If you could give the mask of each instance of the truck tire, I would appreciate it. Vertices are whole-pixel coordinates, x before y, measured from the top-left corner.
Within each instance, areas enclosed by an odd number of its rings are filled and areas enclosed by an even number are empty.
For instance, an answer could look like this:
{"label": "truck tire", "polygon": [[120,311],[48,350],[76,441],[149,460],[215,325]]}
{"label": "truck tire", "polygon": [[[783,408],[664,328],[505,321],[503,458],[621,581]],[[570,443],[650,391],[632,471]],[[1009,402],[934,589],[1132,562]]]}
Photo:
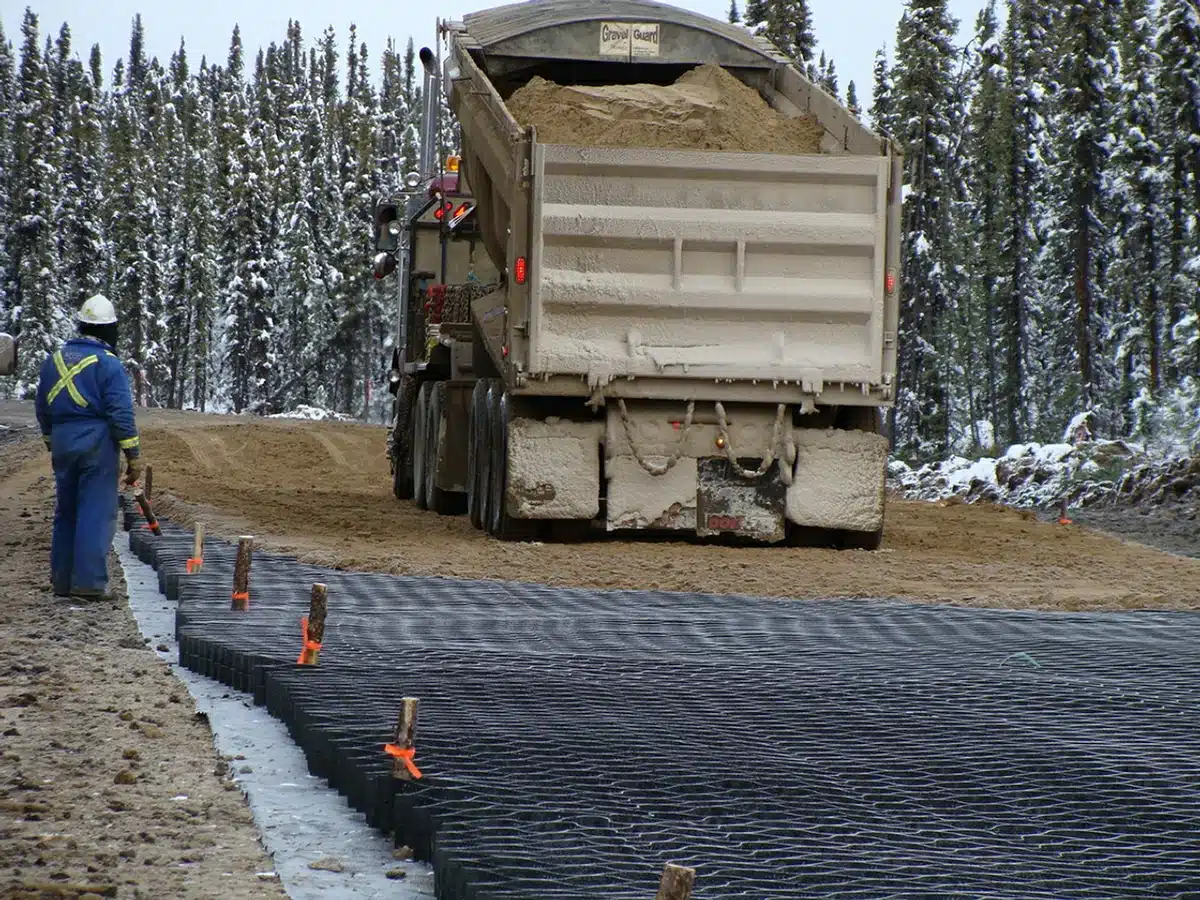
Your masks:
{"label": "truck tire", "polygon": [[507,476],[508,428],[511,411],[511,401],[501,382],[495,381],[489,389],[488,398],[490,417],[490,453],[491,473],[489,493],[489,506],[488,531],[494,537],[503,541],[526,541],[535,539],[538,529],[538,521],[511,518],[507,512],[505,498],[507,487]]}
{"label": "truck tire", "polygon": [[486,434],[487,412],[486,404],[487,394],[487,382],[481,379],[476,382],[472,395],[469,418],[468,475],[467,509],[472,525],[478,529],[483,527],[486,490],[485,467],[486,448],[481,443]]}
{"label": "truck tire", "polygon": [[429,400],[433,385],[427,381],[419,389],[413,417],[412,468],[412,478],[414,486],[413,500],[417,508],[427,509],[426,477],[428,448],[428,412]]}
{"label": "truck tire", "polygon": [[413,498],[414,487],[412,477],[413,416],[419,386],[415,379],[405,375],[396,396],[396,410],[393,426],[392,449],[393,479],[393,491],[397,499],[405,500]]}
{"label": "truck tire", "polygon": [[483,384],[479,418],[477,419],[478,429],[475,434],[479,488],[478,506],[479,510],[479,528],[486,533],[490,533],[492,464],[491,455],[492,414],[490,393],[493,379],[486,379]]}
{"label": "truck tire", "polygon": [[428,508],[441,515],[458,515],[465,511],[466,496],[460,492],[444,490],[437,485],[436,480],[443,449],[440,437],[443,415],[446,408],[447,386],[446,382],[438,382],[433,385],[428,407],[428,448],[426,458],[426,500]]}

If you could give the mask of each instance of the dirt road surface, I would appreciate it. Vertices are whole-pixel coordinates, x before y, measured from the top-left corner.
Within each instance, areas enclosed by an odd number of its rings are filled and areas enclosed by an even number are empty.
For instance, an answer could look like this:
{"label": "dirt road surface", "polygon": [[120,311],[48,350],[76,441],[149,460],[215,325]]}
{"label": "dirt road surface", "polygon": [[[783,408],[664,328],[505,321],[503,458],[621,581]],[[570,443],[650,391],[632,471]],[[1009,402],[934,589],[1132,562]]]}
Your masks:
{"label": "dirt road surface", "polygon": [[886,597],[977,606],[1077,610],[1149,608],[1200,608],[1200,561],[1185,559],[1078,527],[1039,522],[1033,514],[996,506],[894,501],[889,504],[884,549],[877,553],[801,548],[737,548],[686,543],[602,539],[574,545],[508,544],[485,537],[462,516],[442,517],[393,498],[383,428],[332,422],[219,418],[159,413],[143,417],[144,448],[154,471],[156,509],[184,523],[202,519],[212,535],[254,534],[258,546],[294,553],[319,564],[387,572],[517,580],[607,588],[643,588],[810,598],[835,596]]}
{"label": "dirt road surface", "polygon": [[[272,869],[242,794],[227,776],[229,763],[217,756],[208,726],[197,718],[187,690],[144,643],[125,603],[91,603],[53,598],[49,588],[48,562],[54,488],[46,453],[30,430],[16,427],[0,431],[0,708],[0,897],[27,900],[34,898],[266,898],[287,896],[276,881],[258,877]],[[123,582],[112,584],[122,594]]]}

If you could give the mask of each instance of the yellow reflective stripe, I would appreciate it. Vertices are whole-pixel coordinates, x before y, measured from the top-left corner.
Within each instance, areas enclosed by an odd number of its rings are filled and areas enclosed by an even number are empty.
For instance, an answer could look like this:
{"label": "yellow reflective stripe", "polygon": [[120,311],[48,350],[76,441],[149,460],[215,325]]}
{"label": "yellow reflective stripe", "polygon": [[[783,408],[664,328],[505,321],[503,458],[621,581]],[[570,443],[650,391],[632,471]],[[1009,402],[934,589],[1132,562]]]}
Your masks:
{"label": "yellow reflective stripe", "polygon": [[93,364],[98,362],[98,356],[94,355],[86,357],[68,369],[60,351],[55,352],[53,359],[60,376],[59,380],[52,389],[48,392],[46,402],[51,403],[65,387],[71,397],[78,406],[87,407],[87,402],[74,383],[74,377]]}
{"label": "yellow reflective stripe", "polygon": [[140,439],[137,435],[133,437],[125,439],[119,441],[119,447],[122,449],[131,449],[140,446]]}

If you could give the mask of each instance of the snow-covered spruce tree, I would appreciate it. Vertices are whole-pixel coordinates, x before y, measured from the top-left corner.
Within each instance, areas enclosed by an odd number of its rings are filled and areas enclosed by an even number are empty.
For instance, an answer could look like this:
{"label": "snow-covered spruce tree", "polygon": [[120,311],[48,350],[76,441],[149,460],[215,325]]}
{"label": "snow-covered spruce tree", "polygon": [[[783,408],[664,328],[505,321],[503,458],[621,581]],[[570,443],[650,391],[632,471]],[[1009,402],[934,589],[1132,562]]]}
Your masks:
{"label": "snow-covered spruce tree", "polygon": [[258,259],[257,189],[251,186],[251,160],[249,126],[249,106],[244,79],[244,52],[239,28],[235,26],[226,65],[219,74],[217,105],[217,154],[219,171],[218,184],[222,230],[219,261],[220,292],[218,296],[219,326],[216,330],[217,377],[213,399],[220,407],[228,406],[240,413],[250,403],[251,364],[249,353],[252,329],[251,293],[261,288],[253,280],[245,281],[247,259]]}
{"label": "snow-covered spruce tree", "polygon": [[895,137],[896,133],[896,126],[894,108],[894,91],[891,71],[887,62],[886,47],[876,51],[874,60],[872,102],[868,112],[872,127],[879,133]]}
{"label": "snow-covered spruce tree", "polygon": [[62,294],[68,307],[75,308],[86,298],[104,289],[108,279],[105,245],[103,197],[101,176],[107,167],[103,138],[104,100],[102,85],[97,79],[100,75],[99,47],[94,45],[90,54],[91,63],[87,69],[76,59],[69,60],[65,95],[66,123],[63,139],[62,178],[57,217],[61,254],[61,274]]}
{"label": "snow-covered spruce tree", "polygon": [[179,48],[171,57],[165,82],[159,88],[165,98],[156,173],[163,188],[163,206],[160,212],[164,225],[165,273],[166,288],[165,335],[167,382],[165,396],[166,405],[177,408],[182,406],[187,392],[187,381],[192,369],[194,310],[189,286],[192,278],[194,231],[196,225],[188,213],[186,184],[191,163],[190,145],[195,136],[195,98],[192,93],[185,43],[181,40]]}
{"label": "snow-covered spruce tree", "polygon": [[11,43],[7,38],[0,22],[0,330],[8,330],[12,304],[15,299],[15,274],[8,244],[14,225],[13,214],[13,121],[16,109],[17,95],[15,76],[16,67]]}
{"label": "snow-covered spruce tree", "polygon": [[946,0],[908,0],[898,29],[895,71],[895,112],[898,138],[905,152],[905,198],[903,216],[900,381],[896,421],[896,446],[909,455],[946,454],[950,436],[950,317],[952,301],[948,269],[954,251],[949,238],[950,203],[953,179],[951,153],[955,98],[954,76],[957,53],[952,42],[958,25],[948,12]]}
{"label": "snow-covered spruce tree", "polygon": [[857,89],[854,81],[850,80],[847,85],[846,100],[846,105],[852,114],[856,117],[861,117],[861,110],[857,93]]}
{"label": "snow-covered spruce tree", "polygon": [[132,374],[135,398],[140,402],[163,402],[165,377],[164,352],[162,348],[160,241],[153,128],[158,103],[153,97],[157,89],[144,50],[144,33],[139,15],[134,22],[127,65],[119,60],[114,70],[107,135],[108,177],[105,185],[108,231],[112,247],[113,279],[108,289],[122,319],[121,347],[123,359]]}
{"label": "snow-covered spruce tree", "polygon": [[745,25],[762,34],[776,46],[780,52],[792,59],[800,70],[813,80],[817,80],[815,53],[817,42],[813,31],[811,14],[807,0],[749,0],[746,5],[744,19]]}
{"label": "snow-covered spruce tree", "polygon": [[[1034,357],[1030,350],[1031,320],[1043,306],[1036,270],[1044,241],[1048,184],[1047,163],[1051,151],[1047,124],[1048,104],[1051,9],[1038,0],[1010,0],[1004,44],[1011,121],[1004,125],[1009,131],[1008,174],[1003,183],[1008,195],[1003,205],[1006,222],[1002,240],[1003,264],[1007,272],[998,309],[998,341],[1003,363],[998,408],[1001,442],[1009,444],[1027,440],[1039,418],[1037,414],[1054,388],[1044,370],[1044,361]],[[1059,427],[1052,420],[1048,427]]]}
{"label": "snow-covered spruce tree", "polygon": [[1113,160],[1113,201],[1110,216],[1115,232],[1115,255],[1110,271],[1110,292],[1117,308],[1111,324],[1120,384],[1111,404],[1116,418],[1113,429],[1123,434],[1148,432],[1162,383],[1163,313],[1162,260],[1164,156],[1160,135],[1161,119],[1155,86],[1161,64],[1155,49],[1153,14],[1149,0],[1126,0],[1120,15],[1122,69],[1117,114],[1119,118]]}
{"label": "snow-covered spruce tree", "polygon": [[1157,48],[1162,63],[1159,78],[1159,104],[1163,117],[1163,141],[1167,166],[1164,204],[1168,218],[1166,263],[1167,277],[1165,307],[1170,345],[1166,360],[1167,378],[1174,383],[1190,376],[1196,390],[1200,392],[1200,8],[1195,0],[1161,0]]}
{"label": "snow-covered spruce tree", "polygon": [[[970,274],[960,302],[964,334],[960,358],[967,392],[968,422],[988,421],[995,436],[997,423],[1009,419],[1002,412],[1002,374],[1005,368],[1000,313],[1008,269],[1003,253],[1003,238],[1009,194],[1007,181],[1011,174],[1011,108],[1003,43],[1000,39],[995,0],[991,0],[977,17],[968,80],[976,86],[970,105],[962,150],[963,180],[968,190],[957,217],[956,232],[962,237],[964,262]],[[972,431],[975,442],[982,442],[984,436]]]}
{"label": "snow-covered spruce tree", "polygon": [[1105,223],[1112,193],[1110,183],[1117,82],[1116,22],[1114,6],[1107,0],[1070,0],[1062,5],[1055,32],[1057,96],[1053,109],[1052,133],[1056,144],[1050,180],[1052,218],[1048,237],[1050,250],[1044,260],[1045,307],[1040,311],[1036,357],[1045,365],[1046,382],[1055,386],[1043,413],[1056,431],[1078,411],[1095,410],[1102,430],[1111,432],[1115,424],[1107,398],[1114,396],[1118,380],[1112,365],[1113,355],[1105,325],[1114,310],[1106,278],[1112,258],[1111,237]]}
{"label": "snow-covered spruce tree", "polygon": [[827,59],[823,50],[819,59],[817,70],[818,75],[817,83],[834,97],[839,98],[839,88],[835,65],[832,59]]}
{"label": "snow-covered spruce tree", "polygon": [[8,242],[16,277],[15,302],[11,318],[13,328],[21,335],[22,350],[16,385],[17,396],[28,396],[35,390],[41,363],[67,333],[68,324],[59,290],[57,242],[53,222],[58,173],[57,142],[53,133],[53,89],[39,40],[38,17],[27,8],[22,25],[22,46],[13,123],[13,227]]}
{"label": "snow-covered spruce tree", "polygon": [[[230,215],[226,222],[229,238],[224,259],[229,279],[224,297],[225,337],[225,361],[229,375],[229,399],[235,411],[242,412],[260,400],[264,369],[269,365],[270,337],[270,306],[272,295],[269,231],[272,210],[267,179],[268,168],[266,127],[240,79],[235,85],[230,77],[229,110],[234,120],[244,123],[233,138],[230,148]],[[232,52],[228,75],[240,67]],[[258,79],[264,77],[259,56]]]}
{"label": "snow-covered spruce tree", "polygon": [[199,74],[189,81],[187,88],[190,135],[184,172],[182,213],[188,220],[185,266],[187,276],[182,285],[184,294],[181,300],[191,312],[190,348],[190,368],[186,385],[191,391],[178,396],[181,405],[187,405],[189,397],[192,408],[203,410],[208,406],[210,377],[213,367],[213,332],[219,284],[219,236],[222,231],[217,197],[213,193],[219,185],[215,155],[214,113],[211,87],[212,71],[202,58]]}
{"label": "snow-covered spruce tree", "polygon": [[416,74],[416,54],[413,41],[410,37],[407,43],[404,59],[403,74],[403,101],[407,111],[401,148],[401,153],[407,164],[407,170],[416,171],[419,152],[420,120],[423,100],[422,95],[422,87],[418,82]]}

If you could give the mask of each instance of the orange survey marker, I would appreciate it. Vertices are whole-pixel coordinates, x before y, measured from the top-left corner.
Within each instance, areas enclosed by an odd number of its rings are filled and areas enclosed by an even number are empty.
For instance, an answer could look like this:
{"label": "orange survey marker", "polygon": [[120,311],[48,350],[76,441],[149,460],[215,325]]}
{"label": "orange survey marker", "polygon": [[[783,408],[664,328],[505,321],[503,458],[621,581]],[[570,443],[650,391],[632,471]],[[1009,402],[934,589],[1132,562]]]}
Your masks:
{"label": "orange survey marker", "polygon": [[297,664],[302,665],[315,665],[318,661],[318,653],[323,648],[320,642],[310,640],[309,635],[309,620],[307,616],[302,616],[300,621],[302,628],[303,647],[297,660]]}
{"label": "orange survey marker", "polygon": [[249,592],[232,592],[232,608],[236,610],[243,611],[249,609]]}
{"label": "orange survey marker", "polygon": [[394,744],[389,743],[384,746],[384,752],[390,756],[401,760],[408,771],[414,778],[419,779],[423,777],[421,772],[414,762],[415,754],[415,748],[404,748]]}
{"label": "orange survey marker", "polygon": [[193,574],[198,572],[202,569],[203,561],[201,558],[189,558],[186,562],[186,570],[187,574]]}
{"label": "orange survey marker", "polygon": [[1063,498],[1060,502],[1059,516],[1057,521],[1059,525],[1068,525],[1072,524],[1072,520],[1068,516],[1067,510],[1068,502],[1066,498]]}

